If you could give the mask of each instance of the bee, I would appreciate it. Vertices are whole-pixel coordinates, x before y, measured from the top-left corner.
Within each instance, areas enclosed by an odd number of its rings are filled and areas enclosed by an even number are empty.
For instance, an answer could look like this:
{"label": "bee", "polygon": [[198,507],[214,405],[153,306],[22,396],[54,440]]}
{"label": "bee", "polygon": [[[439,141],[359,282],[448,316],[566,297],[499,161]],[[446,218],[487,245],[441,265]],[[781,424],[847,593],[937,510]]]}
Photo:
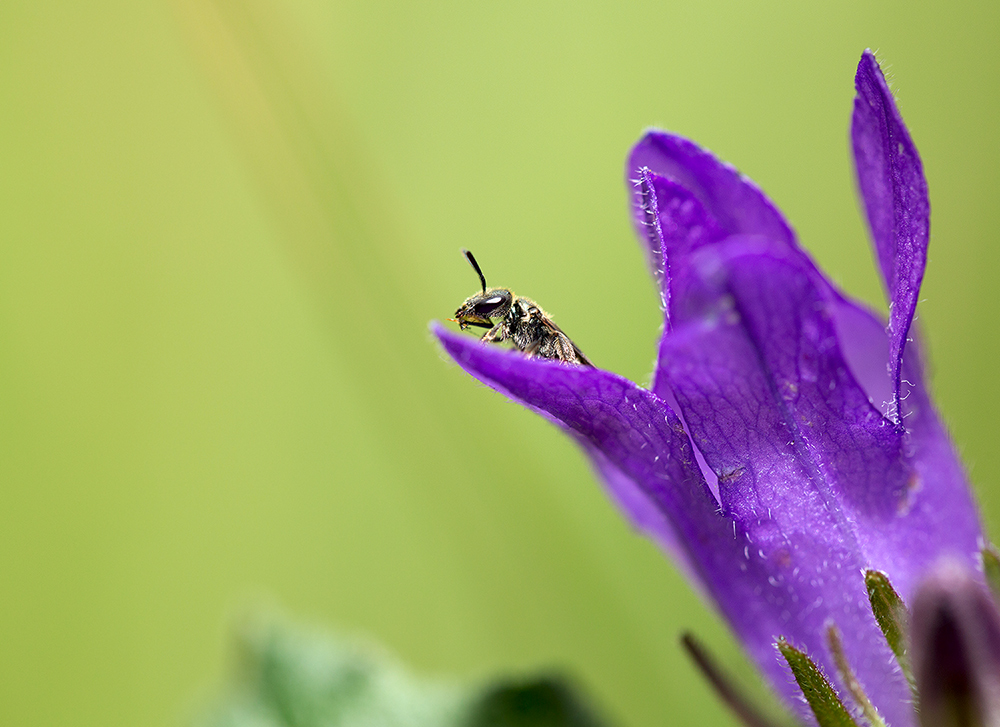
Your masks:
{"label": "bee", "polygon": [[462,330],[472,326],[490,329],[481,338],[482,342],[500,342],[510,340],[515,348],[530,356],[556,360],[567,363],[593,366],[589,359],[534,301],[514,294],[509,288],[487,288],[485,277],[472,253],[463,248],[462,252],[478,275],[482,286],[482,292],[470,297],[458,308],[452,321],[457,322]]}

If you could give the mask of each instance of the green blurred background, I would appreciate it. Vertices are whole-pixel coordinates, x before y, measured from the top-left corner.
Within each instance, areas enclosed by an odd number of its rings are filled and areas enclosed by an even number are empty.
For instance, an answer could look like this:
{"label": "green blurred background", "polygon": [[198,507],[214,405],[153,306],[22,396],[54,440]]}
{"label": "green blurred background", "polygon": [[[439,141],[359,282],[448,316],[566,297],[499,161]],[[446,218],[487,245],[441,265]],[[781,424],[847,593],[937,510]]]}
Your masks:
{"label": "green blurred background", "polygon": [[677,648],[678,631],[692,627],[729,659],[735,652],[723,628],[655,548],[634,534],[609,505],[575,448],[546,423],[473,382],[438,354],[426,322],[447,317],[478,284],[458,248],[473,248],[490,279],[541,301],[595,362],[641,382],[649,378],[659,322],[656,298],[629,226],[621,167],[630,144],[653,123],[691,136],[753,177],[786,211],[807,247],[849,292],[883,306],[853,192],[847,137],[854,68],[864,47],[878,48],[893,74],[901,108],[925,160],[934,211],[931,261],[920,314],[933,354],[934,385],[994,532],[1000,509],[995,271],[1000,258],[994,221],[1000,172],[997,3],[885,3],[478,3],[347,0],[99,2],[6,2],[0,13],[0,725],[173,725],[185,722],[216,692],[228,667],[230,632],[243,615],[264,608],[383,642],[421,673],[466,677],[554,664],[577,674],[606,713],[624,726],[732,722],[714,703]]}

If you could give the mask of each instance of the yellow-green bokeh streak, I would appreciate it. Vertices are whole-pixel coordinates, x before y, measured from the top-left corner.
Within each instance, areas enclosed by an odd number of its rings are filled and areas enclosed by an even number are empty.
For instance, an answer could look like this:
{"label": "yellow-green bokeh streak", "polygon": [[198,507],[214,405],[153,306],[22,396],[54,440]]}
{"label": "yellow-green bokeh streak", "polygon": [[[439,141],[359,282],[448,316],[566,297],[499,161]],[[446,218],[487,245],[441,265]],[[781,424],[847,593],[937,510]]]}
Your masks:
{"label": "yellow-green bokeh streak", "polygon": [[0,724],[167,725],[183,719],[216,684],[224,663],[226,630],[242,610],[265,600],[316,622],[373,634],[423,671],[471,675],[543,664],[565,664],[623,724],[697,723],[694,701],[708,697],[675,646],[677,631],[694,626],[725,650],[725,638],[671,567],[612,512],[573,447],[542,422],[477,386],[439,358],[426,333],[426,320],[446,317],[477,284],[457,248],[474,248],[491,280],[538,298],[595,361],[641,381],[649,374],[657,326],[656,300],[628,226],[621,168],[628,146],[646,125],[657,123],[696,138],[753,176],[788,213],[806,245],[848,290],[874,302],[880,295],[853,197],[846,137],[854,66],[863,47],[878,47],[895,73],[900,103],[928,169],[934,215],[931,262],[920,315],[934,355],[935,387],[992,523],[1000,511],[993,413],[998,404],[993,278],[998,256],[993,216],[999,146],[992,133],[998,111],[997,9],[985,2],[946,11],[934,4],[648,3],[625,6],[571,3],[175,2],[7,3],[0,10],[0,658]]}

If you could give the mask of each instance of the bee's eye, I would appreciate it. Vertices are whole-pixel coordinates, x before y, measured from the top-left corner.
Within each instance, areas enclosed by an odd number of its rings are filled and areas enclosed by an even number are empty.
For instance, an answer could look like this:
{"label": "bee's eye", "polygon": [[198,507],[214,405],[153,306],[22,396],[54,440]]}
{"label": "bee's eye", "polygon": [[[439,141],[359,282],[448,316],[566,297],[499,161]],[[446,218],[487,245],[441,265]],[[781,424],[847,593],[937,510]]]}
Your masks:
{"label": "bee's eye", "polygon": [[507,298],[501,295],[493,295],[486,299],[477,303],[474,308],[477,315],[488,318],[499,308],[506,304]]}

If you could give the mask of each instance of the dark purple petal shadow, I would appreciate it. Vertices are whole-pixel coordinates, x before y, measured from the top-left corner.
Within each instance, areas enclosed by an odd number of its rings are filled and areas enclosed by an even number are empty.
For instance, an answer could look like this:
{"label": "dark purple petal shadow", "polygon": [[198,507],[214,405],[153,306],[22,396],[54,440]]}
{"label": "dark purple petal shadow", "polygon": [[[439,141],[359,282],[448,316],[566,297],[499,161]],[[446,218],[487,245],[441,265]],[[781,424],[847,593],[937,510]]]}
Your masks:
{"label": "dark purple petal shadow", "polygon": [[958,563],[943,560],[920,586],[913,602],[911,626],[911,659],[920,696],[919,713],[923,727],[969,724],[994,725],[1000,723],[1000,618],[996,606],[972,571]]}

